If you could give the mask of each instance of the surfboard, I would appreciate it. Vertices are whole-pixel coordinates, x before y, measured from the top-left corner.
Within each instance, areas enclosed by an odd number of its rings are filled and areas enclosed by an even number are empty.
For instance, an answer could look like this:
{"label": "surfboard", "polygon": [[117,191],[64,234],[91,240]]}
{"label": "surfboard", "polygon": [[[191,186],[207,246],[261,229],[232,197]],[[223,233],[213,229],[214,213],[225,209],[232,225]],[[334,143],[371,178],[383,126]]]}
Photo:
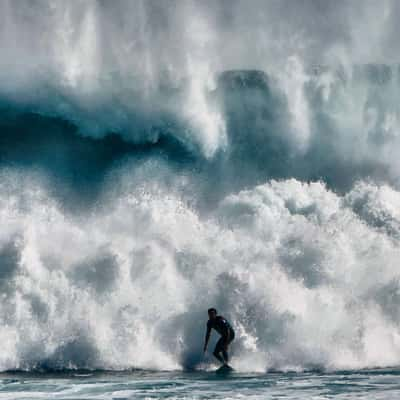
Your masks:
{"label": "surfboard", "polygon": [[227,374],[232,372],[235,370],[232,367],[226,364],[222,366],[215,371],[218,374]]}

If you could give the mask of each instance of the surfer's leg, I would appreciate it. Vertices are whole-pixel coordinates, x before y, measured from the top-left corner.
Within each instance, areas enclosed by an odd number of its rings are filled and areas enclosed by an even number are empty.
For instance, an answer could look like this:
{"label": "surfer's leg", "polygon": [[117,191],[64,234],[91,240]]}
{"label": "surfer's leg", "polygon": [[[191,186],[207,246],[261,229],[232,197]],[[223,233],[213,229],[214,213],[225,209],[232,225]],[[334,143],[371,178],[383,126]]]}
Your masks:
{"label": "surfer's leg", "polygon": [[226,350],[223,350],[222,353],[223,358],[225,363],[228,364],[229,358],[228,359],[228,354]]}
{"label": "surfer's leg", "polygon": [[223,358],[222,358],[220,354],[223,349],[223,338],[220,338],[217,343],[214,351],[213,354],[220,362],[224,364],[225,362]]}
{"label": "surfer's leg", "polygon": [[234,337],[234,333],[232,330],[231,334],[230,339],[224,339],[222,343],[223,344],[222,349],[222,353],[225,363],[228,364],[229,359],[227,351],[229,344],[233,341]]}
{"label": "surfer's leg", "polygon": [[224,344],[223,347],[222,353],[225,363],[228,364],[229,359],[227,349],[228,351],[228,347],[232,340],[225,339],[223,343]]}
{"label": "surfer's leg", "polygon": [[217,353],[214,351],[213,355],[223,364],[226,362],[224,360],[219,353]]}

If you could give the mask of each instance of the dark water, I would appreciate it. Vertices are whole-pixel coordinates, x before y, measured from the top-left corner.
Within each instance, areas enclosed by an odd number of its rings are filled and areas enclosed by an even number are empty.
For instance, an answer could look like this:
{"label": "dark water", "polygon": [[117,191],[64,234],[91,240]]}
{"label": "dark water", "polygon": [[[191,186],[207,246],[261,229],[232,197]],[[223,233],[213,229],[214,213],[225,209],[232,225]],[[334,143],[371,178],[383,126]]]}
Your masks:
{"label": "dark water", "polygon": [[0,399],[35,399],[39,398],[54,399],[154,399],[163,398],[186,399],[328,399],[398,399],[400,395],[400,369],[384,369],[382,370],[366,370],[347,372],[323,373],[312,372],[296,373],[280,373],[254,374],[234,373],[224,376],[217,375],[213,372],[117,372],[74,372],[51,374],[17,373],[5,373],[0,376]]}

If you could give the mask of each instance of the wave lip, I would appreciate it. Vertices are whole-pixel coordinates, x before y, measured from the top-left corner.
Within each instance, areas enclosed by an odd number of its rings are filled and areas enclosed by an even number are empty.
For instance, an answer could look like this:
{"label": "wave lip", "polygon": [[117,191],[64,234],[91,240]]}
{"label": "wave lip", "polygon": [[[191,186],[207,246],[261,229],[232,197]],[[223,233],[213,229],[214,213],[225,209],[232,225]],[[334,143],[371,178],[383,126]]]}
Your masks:
{"label": "wave lip", "polygon": [[221,181],[222,194],[263,183],[268,179],[285,179],[294,178],[305,181],[323,180],[328,186],[343,193],[349,190],[359,180],[370,179],[375,182],[386,182],[394,187],[398,186],[397,150],[399,143],[397,132],[398,125],[396,67],[387,65],[373,65],[355,66],[352,73],[326,67],[309,71],[299,65],[298,61],[292,60],[282,74],[267,73],[260,70],[230,70],[222,72],[207,86],[205,81],[193,88],[190,78],[174,82],[168,79],[154,89],[150,97],[144,97],[138,89],[125,88],[120,75],[100,87],[101,94],[92,96],[81,95],[55,83],[38,81],[38,90],[25,89],[32,93],[31,97],[22,92],[13,98],[3,93],[1,106],[2,128],[0,165],[33,166],[72,184],[84,177],[84,185],[101,181],[108,172],[131,157],[138,161],[162,157],[190,174],[200,172],[202,182]]}

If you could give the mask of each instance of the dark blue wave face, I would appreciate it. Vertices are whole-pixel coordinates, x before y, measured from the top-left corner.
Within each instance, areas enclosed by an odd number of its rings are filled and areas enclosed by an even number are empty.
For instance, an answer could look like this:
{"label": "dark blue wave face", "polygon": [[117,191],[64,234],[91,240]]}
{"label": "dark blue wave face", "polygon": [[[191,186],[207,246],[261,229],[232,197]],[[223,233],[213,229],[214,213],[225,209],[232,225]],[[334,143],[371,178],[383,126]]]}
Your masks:
{"label": "dark blue wave face", "polygon": [[[109,172],[128,162],[133,168],[147,160],[161,160],[178,172],[191,175],[200,184],[199,197],[217,200],[226,193],[274,179],[294,178],[305,181],[321,180],[336,191],[346,191],[358,180],[364,178],[394,182],[398,179],[390,172],[391,160],[379,158],[379,152],[386,146],[396,145],[397,141],[391,137],[385,137],[385,115],[391,112],[392,100],[385,90],[396,85],[390,67],[367,66],[356,69],[351,81],[347,83],[340,72],[331,72],[335,79],[329,89],[332,93],[329,100],[325,100],[319,77],[325,72],[319,69],[313,72],[304,89],[307,115],[299,115],[310,120],[306,139],[296,138],[297,126],[292,114],[290,93],[284,92],[276,79],[256,70],[228,71],[219,75],[216,88],[208,94],[209,100],[220,110],[225,123],[227,145],[218,149],[211,157],[206,157],[202,152],[193,129],[179,114],[129,114],[129,132],[121,128],[100,127],[102,122],[107,119],[107,109],[99,113],[100,135],[94,134],[92,125],[96,114],[91,117],[91,125],[71,114],[59,114],[51,110],[52,98],[47,98],[48,104],[23,106],[4,99],[0,111],[0,167],[32,168],[40,171],[53,180],[58,197],[71,196],[82,201],[94,201]],[[359,105],[358,110],[362,115],[346,115],[346,101],[354,101],[361,85],[365,103]],[[364,123],[359,126],[360,132],[350,132],[352,121],[364,117]],[[173,99],[180,90],[164,87],[163,91]],[[375,113],[373,125],[368,120],[368,112]],[[349,126],[339,126],[347,118],[351,121]],[[109,104],[109,110],[118,108],[118,104]]]}
{"label": "dark blue wave face", "polygon": [[127,142],[120,134],[110,132],[100,139],[82,135],[75,124],[60,117],[42,115],[34,112],[22,112],[17,109],[7,109],[3,106],[0,110],[0,168],[13,168],[37,171],[49,178],[56,187],[53,194],[61,199],[74,200],[74,204],[94,202],[103,185],[109,171],[117,168],[127,160],[139,164],[147,159],[155,159],[168,160],[172,167],[178,167],[182,165],[192,165],[195,161],[194,156],[180,143],[172,136],[161,136],[153,143],[137,143]]}

